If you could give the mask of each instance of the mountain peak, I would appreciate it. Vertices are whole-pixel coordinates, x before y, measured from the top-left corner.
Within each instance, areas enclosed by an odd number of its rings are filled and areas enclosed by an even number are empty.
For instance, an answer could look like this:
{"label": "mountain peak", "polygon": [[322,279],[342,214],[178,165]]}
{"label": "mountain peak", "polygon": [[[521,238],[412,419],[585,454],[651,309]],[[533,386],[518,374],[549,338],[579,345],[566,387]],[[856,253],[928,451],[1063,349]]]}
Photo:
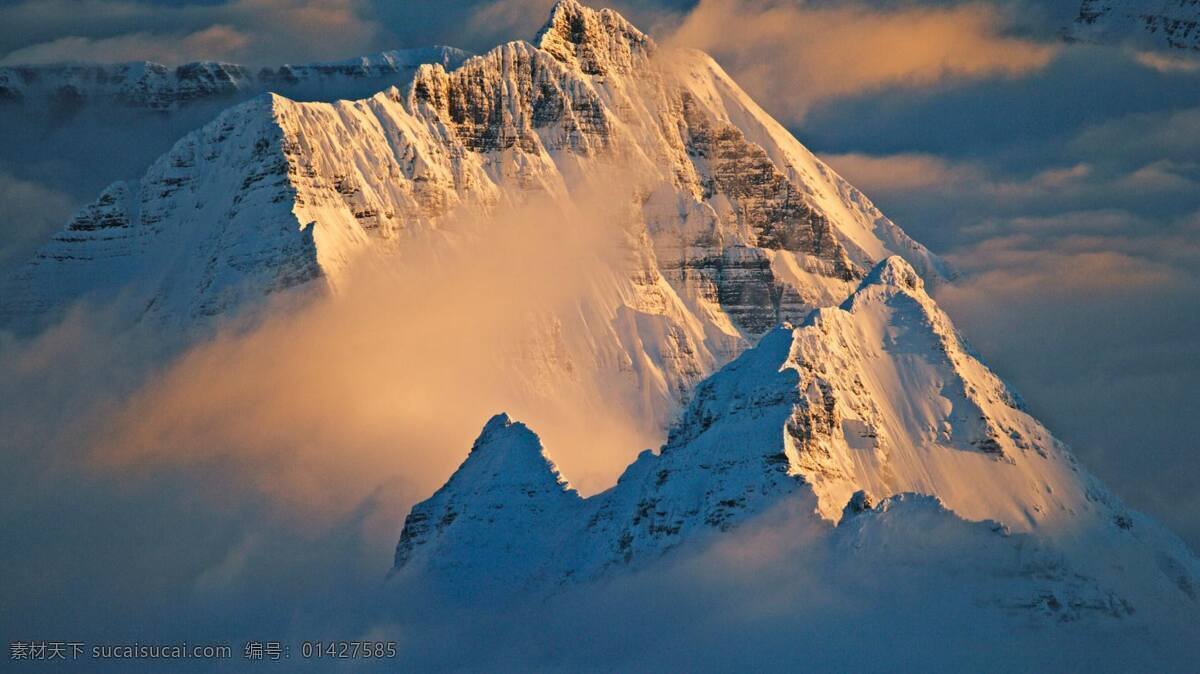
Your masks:
{"label": "mountain peak", "polygon": [[924,282],[920,276],[907,261],[897,255],[892,255],[879,262],[867,275],[862,282],[862,286],[873,285],[883,285],[906,289],[912,291],[924,291]]}
{"label": "mountain peak", "polygon": [[514,486],[523,490],[530,486],[561,491],[567,488],[554,465],[544,454],[540,438],[523,423],[513,421],[506,413],[499,413],[490,418],[473,444],[468,456],[456,475],[464,473],[471,474],[473,480],[483,479],[491,484]]}
{"label": "mountain peak", "polygon": [[505,433],[510,432],[515,436],[523,430],[528,431],[527,426],[514,421],[505,413],[501,412],[491,417],[485,424],[480,434],[471,449],[472,453],[495,443],[503,437]]}
{"label": "mountain peak", "polygon": [[486,586],[507,583],[511,578],[507,566],[494,564],[507,548],[506,538],[493,535],[497,531],[522,531],[528,534],[528,546],[521,552],[538,558],[549,557],[557,529],[581,503],[580,496],[561,479],[556,466],[545,456],[539,437],[524,424],[513,421],[502,412],[489,419],[467,457],[447,483],[430,498],[414,507],[406,519],[395,554],[395,567],[401,569],[417,556],[434,563],[449,561],[470,579],[459,588],[470,591],[472,581]]}
{"label": "mountain peak", "polygon": [[654,42],[621,15],[610,9],[595,10],[574,0],[561,0],[552,7],[548,20],[535,37],[534,44],[561,62],[575,67],[588,75],[600,75],[630,72],[640,67],[655,49]]}
{"label": "mountain peak", "polygon": [[[920,312],[926,316],[923,320],[934,325],[934,331],[946,339],[958,340],[956,331],[948,325],[948,319],[944,318],[926,289],[923,279],[908,262],[898,255],[892,255],[876,263],[864,277],[858,287],[841,305],[840,309],[853,313],[859,304],[892,304],[899,298],[920,308]],[[832,310],[819,310],[809,317],[806,323],[818,320]]]}

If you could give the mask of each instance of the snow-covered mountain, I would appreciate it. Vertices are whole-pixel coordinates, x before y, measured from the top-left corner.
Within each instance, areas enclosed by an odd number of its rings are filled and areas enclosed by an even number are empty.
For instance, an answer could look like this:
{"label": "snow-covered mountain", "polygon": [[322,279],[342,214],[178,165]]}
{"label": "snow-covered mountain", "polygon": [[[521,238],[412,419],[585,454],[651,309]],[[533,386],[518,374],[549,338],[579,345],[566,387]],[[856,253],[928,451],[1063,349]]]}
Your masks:
{"label": "snow-covered mountain", "polygon": [[[404,91],[392,88],[360,101],[302,104],[272,93],[233,108],[181,140],[139,180],[111,185],[2,286],[0,316],[11,325],[29,321],[82,298],[124,296],[144,320],[185,329],[295,287],[334,292],[363,257],[399,259],[470,235],[463,222],[494,217],[535,201],[549,202],[563,220],[600,220],[622,251],[581,296],[579,310],[546,318],[533,352],[562,354],[560,370],[602,372],[624,382],[655,422],[663,424],[694,383],[781,321],[801,319],[813,308],[842,302],[873,263],[892,254],[902,255],[930,279],[945,272],[940,261],[908,236],[752,101],[711,58],[699,52],[667,52],[617,14],[567,1],[558,4],[533,43],[511,42],[448,70],[440,63],[421,65]],[[579,213],[580,204],[613,191],[601,213]]]}
{"label": "snow-covered mountain", "polygon": [[[533,431],[502,414],[490,419],[459,470],[432,497],[411,509],[396,550],[393,580],[475,596],[487,589],[542,594],[650,567],[674,552],[737,534],[781,509],[800,510],[835,554],[860,572],[877,563],[927,566],[937,584],[952,576],[972,578],[987,605],[1069,621],[1085,617],[1122,621],[1164,605],[1195,616],[1200,564],[1176,537],[1124,505],[1084,469],[975,355],[925,289],[950,275],[938,257],[913,240],[760,108],[706,54],[663,49],[618,14],[561,0],[533,42],[511,42],[456,65],[439,59],[413,69],[410,82],[356,101],[300,102],[274,93],[255,96],[181,139],[138,179],[113,183],[0,287],[0,322],[9,327],[37,325],[79,301],[114,302],[154,330],[200,336],[219,319],[252,312],[272,295],[334,297],[351,289],[359,271],[436,264],[480,240],[513,234],[512,219],[539,218],[552,224],[532,246],[548,260],[580,240],[589,243],[586,282],[528,318],[524,344],[512,344],[513,362],[494,366],[552,394],[571,386],[603,384],[640,423],[671,428],[660,452],[644,451],[611,489],[584,499],[556,470]],[[920,532],[954,530],[936,559],[924,558]],[[221,68],[217,81],[243,76]]]}
{"label": "snow-covered mountain", "polygon": [[14,199],[0,205],[0,213],[9,233],[0,246],[0,280],[36,251],[36,246],[60,228],[72,210],[85,206],[114,181],[140,176],[181,137],[212,121],[225,109],[271,90],[305,102],[363,98],[391,86],[405,87],[421,63],[440,63],[452,69],[468,55],[448,46],[385,52],[343,61],[253,69],[238,65],[204,62],[169,68],[153,63],[100,64],[80,63],[0,67],[0,158],[0,184],[31,184],[43,198]]}
{"label": "snow-covered mountain", "polygon": [[[397,548],[394,574],[471,596],[495,592],[548,593],[568,585],[650,565],[675,548],[707,541],[775,509],[797,504],[825,525],[828,543],[885,559],[888,545],[908,546],[918,558],[906,561],[939,572],[964,564],[968,577],[995,563],[1003,568],[985,600],[1002,608],[1028,610],[1063,621],[1093,616],[1122,620],[1150,607],[1182,606],[1196,613],[1200,562],[1178,539],[1152,521],[1128,509],[1083,468],[971,351],[924,289],[920,276],[898,256],[880,262],[841,306],[816,309],[799,326],[778,328],[700,385],[659,453],[643,452],[610,490],[582,499],[557,472],[533,431],[501,414],[490,420],[461,467],[437,493],[411,510]],[[920,558],[907,523],[924,520],[931,526],[961,526],[987,554],[963,550],[956,561]]]}
{"label": "snow-covered mountain", "polygon": [[469,54],[452,47],[436,46],[425,48],[388,51],[347,60],[255,69],[242,65],[218,62],[193,62],[172,68],[152,62],[108,64],[88,63],[0,66],[0,104],[16,105],[55,110],[61,110],[91,103],[113,103],[133,108],[167,111],[191,104],[218,99],[235,99],[271,91],[307,100],[320,100],[364,95],[387,87],[405,85],[419,65],[437,62],[448,68],[457,67]]}
{"label": "snow-covered mountain", "polygon": [[1088,42],[1110,43],[1128,41],[1160,47],[1187,50],[1200,50],[1200,4],[1193,0],[1083,0],[1077,17],[1067,32],[1068,38]]}

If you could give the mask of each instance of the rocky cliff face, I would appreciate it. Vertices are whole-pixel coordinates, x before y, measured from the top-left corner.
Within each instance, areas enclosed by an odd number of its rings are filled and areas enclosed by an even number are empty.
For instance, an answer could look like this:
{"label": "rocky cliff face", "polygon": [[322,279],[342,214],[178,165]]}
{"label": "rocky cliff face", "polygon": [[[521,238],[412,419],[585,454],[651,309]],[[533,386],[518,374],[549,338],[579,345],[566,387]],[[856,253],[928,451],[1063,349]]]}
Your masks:
{"label": "rocky cliff face", "polygon": [[1151,2],[1144,0],[1083,0],[1077,17],[1068,31],[1068,38],[1091,42],[1109,42],[1130,41],[1161,47],[1193,51],[1200,50],[1200,4],[1194,0],[1170,0]]}
{"label": "rocky cliff face", "polygon": [[[944,271],[939,260],[913,241],[749,99],[710,58],[699,52],[667,52],[613,11],[595,11],[568,0],[558,4],[534,43],[512,42],[449,69],[441,62],[419,66],[406,90],[392,88],[364,100],[303,104],[272,94],[238,106],[176,144],[141,180],[112,188],[5,284],[0,314],[11,325],[86,297],[104,299],[123,289],[144,319],[186,327],[251,306],[267,295],[301,285],[318,291],[336,290],[343,275],[365,255],[386,258],[451,243],[464,221],[480,221],[540,199],[568,215],[597,194],[609,195],[592,225],[610,229],[623,251],[570,316],[550,317],[564,343],[531,350],[563,352],[571,368],[610,371],[630,384],[661,423],[701,376],[732,357],[781,320],[798,320],[813,308],[840,303],[875,260],[899,253],[931,280]],[[96,212],[113,225],[89,231]]]}
{"label": "rocky cliff face", "polygon": [[[962,526],[1006,562],[1004,596],[988,598],[1006,607],[1045,611],[1068,621],[1092,613],[1119,620],[1133,614],[1139,602],[1194,603],[1200,563],[1177,539],[1146,518],[1125,508],[1039,423],[1024,412],[1002,382],[974,356],[924,290],[920,276],[899,257],[880,262],[841,307],[815,309],[801,326],[779,328],[699,385],[659,453],[643,452],[610,490],[582,500],[567,488],[526,428],[507,431],[510,471],[489,471],[502,460],[482,453],[511,422],[492,420],[460,470],[433,498],[413,508],[398,547],[394,574],[469,592],[514,589],[553,592],[561,584],[589,580],[653,563],[677,547],[696,544],[751,522],[770,511],[790,507],[825,527],[813,543],[847,547],[845,554],[883,554],[895,531],[925,517],[929,526]],[[941,569],[942,560],[926,559],[918,563]]]}

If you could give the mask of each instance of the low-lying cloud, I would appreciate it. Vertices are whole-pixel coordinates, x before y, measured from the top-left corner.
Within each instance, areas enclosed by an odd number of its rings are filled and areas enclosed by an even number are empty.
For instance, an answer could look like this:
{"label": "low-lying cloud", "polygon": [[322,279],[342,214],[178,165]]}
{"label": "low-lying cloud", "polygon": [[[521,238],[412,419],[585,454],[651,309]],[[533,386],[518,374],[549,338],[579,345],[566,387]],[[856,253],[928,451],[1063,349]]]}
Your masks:
{"label": "low-lying cloud", "polygon": [[1135,60],[1140,64],[1150,69],[1165,73],[1182,72],[1190,73],[1200,71],[1200,60],[1184,52],[1174,53],[1167,53],[1152,51],[1139,51],[1134,54]]}
{"label": "low-lying cloud", "polygon": [[404,639],[401,664],[419,670],[500,670],[538,668],[572,671],[601,668],[625,671],[787,671],[802,668],[818,671],[881,671],[885,670],[988,671],[1082,669],[1105,672],[1145,666],[1183,671],[1189,666],[1186,639],[1164,636],[1162,641],[1141,639],[1135,621],[1165,613],[1162,606],[1142,605],[1135,620],[1105,624],[1105,618],[1084,615],[1078,622],[1061,622],[1023,604],[1031,594],[1047,591],[1046,579],[1030,580],[1028,575],[1043,557],[1034,541],[998,537],[988,524],[969,524],[950,515],[917,506],[835,530],[812,517],[812,499],[799,496],[739,528],[673,551],[646,569],[579,586],[567,585],[551,596],[492,603],[489,597],[473,597],[469,606],[457,606],[420,590],[397,595],[389,622],[374,633]]}

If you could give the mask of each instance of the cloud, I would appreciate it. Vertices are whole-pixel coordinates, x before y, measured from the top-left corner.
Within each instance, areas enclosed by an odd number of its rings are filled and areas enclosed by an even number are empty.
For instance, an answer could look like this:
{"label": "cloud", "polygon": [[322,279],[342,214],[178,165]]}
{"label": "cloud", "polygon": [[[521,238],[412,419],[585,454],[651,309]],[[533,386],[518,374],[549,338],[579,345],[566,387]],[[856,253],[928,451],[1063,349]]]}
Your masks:
{"label": "cloud", "polygon": [[1124,115],[1083,129],[1072,141],[1070,147],[1076,153],[1123,161],[1156,160],[1196,161],[1200,154],[1200,107],[1184,108]]}
{"label": "cloud", "polygon": [[177,35],[157,33],[131,33],[108,38],[66,37],[17,49],[0,59],[0,64],[31,64],[76,61],[113,62],[150,61],[168,64],[177,64],[191,61],[221,58],[213,55],[236,55],[245,53],[252,40],[249,35],[224,25],[214,25],[191,34]]}
{"label": "cloud", "polygon": [[[664,42],[708,50],[748,89],[784,120],[798,120],[815,101],[888,87],[923,87],[981,78],[1018,76],[1044,66],[1056,52],[1051,44],[1006,35],[1014,17],[990,4],[941,5],[791,4],[754,0],[704,0],[698,4],[628,0],[609,4]],[[240,0],[166,6],[131,0],[27,0],[0,9],[0,20],[12,28],[0,42],[4,63],[86,59],[108,61],[153,59],[172,64],[191,60],[214,59],[261,64],[346,56],[384,48],[445,43],[480,51],[510,39],[531,39],[548,14],[551,0],[521,0],[517,2],[385,3],[366,0]]]}
{"label": "cloud", "polygon": [[1146,67],[1159,72],[1185,72],[1189,73],[1200,71],[1200,60],[1188,56],[1182,53],[1176,54],[1157,52],[1144,52],[1140,51],[1134,53],[1134,59],[1140,64]]}
{"label": "cloud", "polygon": [[[478,595],[463,607],[427,591],[390,592],[393,620],[376,633],[403,640],[402,663],[415,671],[539,669],[558,671],[591,670],[597,664],[618,671],[790,671],[798,668],[819,671],[963,671],[1136,668],[1152,661],[1157,668],[1187,670],[1192,650],[1183,626],[1173,627],[1182,636],[1153,645],[1138,637],[1121,637],[1087,616],[1078,622],[1062,622],[1021,608],[1022,594],[1047,592],[1056,585],[1044,573],[1030,584],[1030,567],[1047,559],[1032,540],[997,537],[987,525],[969,524],[950,515],[909,508],[891,520],[855,521],[842,530],[815,523],[805,498],[797,498],[739,528],[672,551],[649,568],[590,584],[567,585],[549,599],[537,596],[505,602]],[[1173,611],[1164,605],[1139,604],[1137,615],[1122,624],[1124,635],[1135,633],[1144,612],[1187,623],[1187,609]],[[1112,638],[1096,639],[1097,630]]]}
{"label": "cloud", "polygon": [[1162,159],[1140,164],[1135,161],[1127,166],[1079,161],[1043,167],[1029,175],[1014,174],[980,161],[950,159],[927,154],[868,155],[863,153],[821,155],[831,166],[888,210],[888,205],[897,202],[912,208],[915,203],[928,214],[934,212],[943,218],[954,218],[954,237],[959,242],[972,235],[965,228],[975,227],[992,215],[1012,217],[1033,216],[1075,210],[1101,210],[1105,207],[1129,209],[1150,199],[1167,204],[1184,201],[1200,187],[1200,177],[1195,163]]}
{"label": "cloud", "polygon": [[1049,248],[1043,238],[1025,234],[1007,236],[992,238],[950,256],[957,265],[966,265],[973,272],[970,278],[946,292],[947,296],[984,289],[988,295],[1023,295],[1044,301],[1050,298],[1066,300],[1079,294],[1095,295],[1102,293],[1127,299],[1181,282],[1185,279],[1168,264],[1119,249],[1122,240],[1103,236],[1069,236],[1057,241]]}
{"label": "cloud", "polygon": [[0,239],[0,273],[16,262],[23,259],[53,231],[63,223],[72,212],[74,201],[68,195],[36,182],[16,177],[0,166],[0,221],[3,225],[3,235]]}
{"label": "cloud", "polygon": [[[1089,155],[1097,160],[1046,166],[1024,176],[982,160],[957,160],[926,154],[869,155],[858,153],[823,155],[832,166],[890,210],[889,204],[923,212],[928,220],[917,224],[938,238],[940,251],[967,275],[957,283],[946,286],[944,299],[969,316],[979,313],[972,307],[1008,307],[989,312],[997,322],[1028,313],[1016,305],[1067,302],[1076,297],[1107,297],[1112,303],[1135,302],[1138,296],[1166,292],[1200,291],[1195,263],[1200,262],[1200,244],[1195,237],[1198,181],[1194,164],[1170,159],[1142,161],[1143,153],[1124,155],[1118,150],[1109,156],[1122,156],[1124,162],[1100,161],[1098,155],[1111,153],[1111,142],[1144,126],[1146,142],[1152,147],[1156,141],[1149,118],[1137,116],[1086,129],[1068,144],[1067,161]],[[1189,111],[1154,118],[1182,130],[1191,122]],[[1150,205],[1166,207],[1161,213],[1149,209]]]}
{"label": "cloud", "polygon": [[821,157],[856,186],[869,194],[945,188],[985,180],[985,173],[983,168],[966,163],[957,163],[931,154],[907,153],[884,156],[875,156],[862,153],[826,154]]}
{"label": "cloud", "polygon": [[[7,467],[0,478],[0,536],[10,543],[0,547],[0,568],[10,583],[0,630],[12,635],[38,630],[71,632],[90,642],[165,639],[243,639],[268,626],[280,634],[302,616],[337,614],[343,630],[353,630],[347,603],[366,614],[370,590],[376,589],[411,491],[382,479],[360,510],[342,517],[301,520],[282,516],[277,507],[234,478],[233,465],[192,466],[186,471],[161,463],[118,474],[98,469],[88,457],[97,434],[126,397],[138,391],[161,345],[148,335],[134,336],[117,330],[103,310],[80,308],[54,329],[31,341],[18,341],[0,333],[1,454]],[[129,671],[129,665],[90,664],[97,671]],[[393,530],[381,533],[376,521],[383,511]]]}
{"label": "cloud", "polygon": [[369,16],[369,7],[359,0],[229,0],[225,2],[169,5],[121,0],[38,0],[27,0],[0,9],[0,20],[13,29],[0,42],[1,63],[89,60],[112,62],[135,60],[157,60],[169,65],[198,60],[223,60],[257,65],[351,56],[379,49],[386,41],[386,31]]}
{"label": "cloud", "polygon": [[747,0],[702,0],[665,41],[673,45],[699,48],[712,54],[740,84],[774,114],[787,121],[800,121],[811,106],[823,100],[889,88],[923,88],[973,79],[1016,77],[1044,68],[1056,54],[1056,46],[1005,35],[1008,18],[995,4],[974,3],[939,6],[908,5],[881,9],[855,3],[835,6]]}
{"label": "cloud", "polygon": [[[228,466],[233,480],[268,497],[285,511],[309,518],[343,517],[388,479],[400,480],[412,494],[429,495],[456,467],[487,417],[504,410],[537,425],[547,441],[565,449],[556,460],[566,476],[585,493],[608,487],[633,454],[662,440],[658,421],[633,405],[640,400],[634,378],[596,364],[609,357],[589,351],[592,340],[593,285],[609,270],[608,255],[618,255],[620,229],[582,198],[579,211],[597,214],[573,216],[546,205],[513,209],[478,229],[466,218],[456,221],[455,231],[478,231],[478,238],[453,245],[416,239],[401,260],[379,265],[366,260],[338,282],[338,295],[298,310],[283,311],[251,330],[231,328],[175,359],[109,413],[88,457],[98,469],[117,472],[178,467]],[[556,241],[552,254],[544,242]]]}

